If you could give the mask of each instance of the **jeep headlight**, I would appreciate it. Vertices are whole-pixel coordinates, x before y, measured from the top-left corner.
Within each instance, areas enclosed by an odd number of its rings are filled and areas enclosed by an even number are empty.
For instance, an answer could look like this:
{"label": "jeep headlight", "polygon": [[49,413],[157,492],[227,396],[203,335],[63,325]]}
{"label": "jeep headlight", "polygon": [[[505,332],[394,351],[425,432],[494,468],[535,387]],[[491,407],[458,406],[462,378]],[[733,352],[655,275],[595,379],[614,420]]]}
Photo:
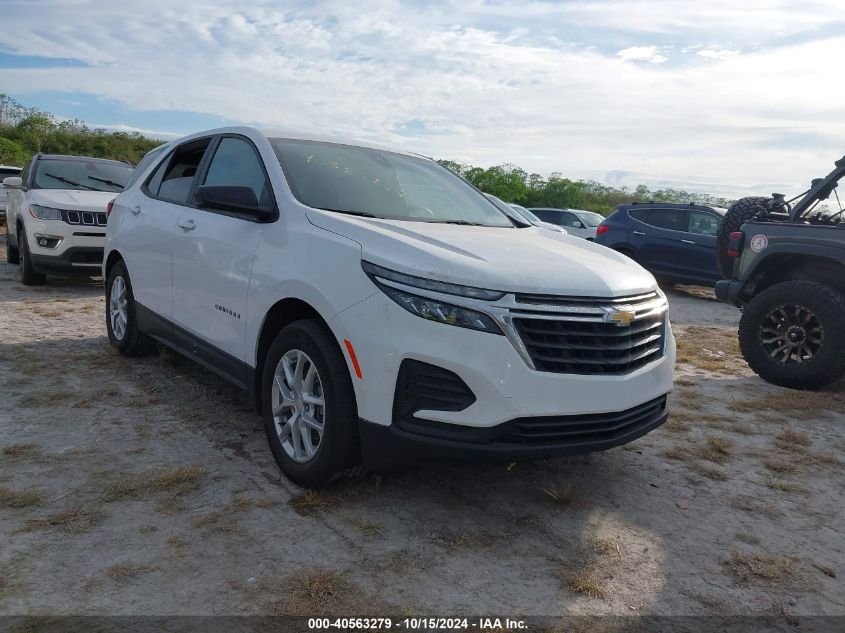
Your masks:
{"label": "jeep headlight", "polygon": [[39,205],[30,205],[30,214],[35,218],[45,220],[62,220],[62,215],[61,210]]}
{"label": "jeep headlight", "polygon": [[504,293],[445,283],[407,275],[362,262],[362,267],[380,290],[401,307],[411,313],[422,318],[440,323],[502,335],[502,331],[491,317],[481,312],[435,299],[420,296],[381,282],[379,278],[438,292],[476,298],[483,296],[493,299],[501,297]]}

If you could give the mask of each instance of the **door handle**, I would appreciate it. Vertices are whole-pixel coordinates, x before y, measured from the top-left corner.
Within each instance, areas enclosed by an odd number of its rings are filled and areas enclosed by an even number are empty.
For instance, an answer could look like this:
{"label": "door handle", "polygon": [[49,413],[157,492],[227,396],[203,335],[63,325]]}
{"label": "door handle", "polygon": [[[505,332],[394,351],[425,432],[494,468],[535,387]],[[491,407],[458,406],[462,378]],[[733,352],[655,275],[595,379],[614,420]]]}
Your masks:
{"label": "door handle", "polygon": [[647,235],[645,233],[640,231],[634,230],[633,233],[634,235],[639,236],[643,236]]}
{"label": "door handle", "polygon": [[681,239],[681,242],[687,244],[691,245],[695,245],[696,243],[696,242],[689,240],[685,239]]}
{"label": "door handle", "polygon": [[139,204],[131,207],[130,206],[130,210],[133,214],[137,215],[140,214],[141,210],[141,206]]}
{"label": "door handle", "polygon": [[190,231],[195,229],[195,223],[193,219],[188,219],[186,220],[180,220],[176,223],[179,227],[186,231]]}

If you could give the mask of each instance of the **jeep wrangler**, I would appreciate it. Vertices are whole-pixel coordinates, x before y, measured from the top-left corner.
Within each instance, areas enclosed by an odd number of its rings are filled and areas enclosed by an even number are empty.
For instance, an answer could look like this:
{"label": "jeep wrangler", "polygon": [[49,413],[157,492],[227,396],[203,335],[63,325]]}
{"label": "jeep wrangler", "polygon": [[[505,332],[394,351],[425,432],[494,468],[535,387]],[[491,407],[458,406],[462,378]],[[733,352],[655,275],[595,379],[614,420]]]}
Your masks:
{"label": "jeep wrangler", "polygon": [[716,284],[716,298],[743,309],[738,332],[741,352],[752,370],[771,383],[795,389],[815,389],[836,381],[845,375],[845,233],[844,210],[837,192],[837,184],[845,175],[844,157],[835,163],[835,169],[824,178],[814,179],[808,190],[789,200],[781,193],[768,198],[754,197],[741,199],[731,206],[720,224],[717,236],[717,260],[724,279]]}

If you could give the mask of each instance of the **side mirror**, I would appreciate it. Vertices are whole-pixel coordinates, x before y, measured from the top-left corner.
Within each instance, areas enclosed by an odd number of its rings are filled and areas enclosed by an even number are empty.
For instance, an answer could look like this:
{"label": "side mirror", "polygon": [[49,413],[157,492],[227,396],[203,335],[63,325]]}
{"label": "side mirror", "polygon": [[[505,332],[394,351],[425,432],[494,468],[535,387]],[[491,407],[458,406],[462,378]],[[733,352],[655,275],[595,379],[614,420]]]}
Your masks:
{"label": "side mirror", "polygon": [[8,177],[3,180],[3,186],[10,188],[18,189],[23,187],[23,183],[22,178],[15,176],[11,176],[13,177]]}
{"label": "side mirror", "polygon": [[581,222],[580,221],[576,221],[575,223],[575,227],[581,229],[585,228],[585,225]]}
{"label": "side mirror", "polygon": [[245,214],[260,219],[272,216],[272,209],[260,206],[254,192],[250,187],[240,186],[204,186],[197,187],[194,197],[198,206],[208,208]]}

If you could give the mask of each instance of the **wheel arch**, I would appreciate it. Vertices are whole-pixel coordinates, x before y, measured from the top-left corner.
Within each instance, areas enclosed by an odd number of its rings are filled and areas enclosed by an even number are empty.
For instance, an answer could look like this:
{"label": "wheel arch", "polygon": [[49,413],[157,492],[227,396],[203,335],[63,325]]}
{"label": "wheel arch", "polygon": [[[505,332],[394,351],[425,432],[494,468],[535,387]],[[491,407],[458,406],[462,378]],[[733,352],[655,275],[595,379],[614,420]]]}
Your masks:
{"label": "wheel arch", "polygon": [[108,255],[105,263],[104,270],[104,281],[107,281],[109,273],[115,264],[119,261],[123,260],[122,254],[116,250],[112,250]]}
{"label": "wheel arch", "polygon": [[252,398],[258,415],[262,415],[260,394],[261,390],[261,379],[264,368],[264,360],[271,345],[278,332],[290,323],[303,319],[314,319],[330,332],[335,343],[345,358],[336,336],[326,320],[317,309],[305,300],[295,297],[287,297],[274,303],[264,316],[256,341],[255,358],[256,364],[253,377],[250,385]]}
{"label": "wheel arch", "polygon": [[750,294],[754,295],[778,283],[785,281],[813,281],[835,287],[845,293],[845,263],[840,259],[822,254],[793,253],[783,252],[770,255],[760,262],[750,276],[752,290]]}

